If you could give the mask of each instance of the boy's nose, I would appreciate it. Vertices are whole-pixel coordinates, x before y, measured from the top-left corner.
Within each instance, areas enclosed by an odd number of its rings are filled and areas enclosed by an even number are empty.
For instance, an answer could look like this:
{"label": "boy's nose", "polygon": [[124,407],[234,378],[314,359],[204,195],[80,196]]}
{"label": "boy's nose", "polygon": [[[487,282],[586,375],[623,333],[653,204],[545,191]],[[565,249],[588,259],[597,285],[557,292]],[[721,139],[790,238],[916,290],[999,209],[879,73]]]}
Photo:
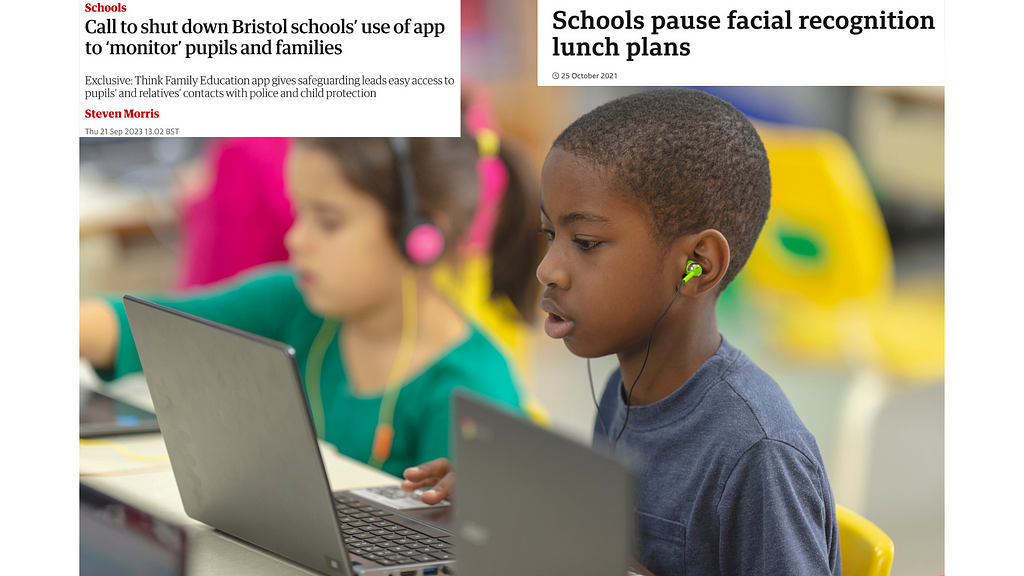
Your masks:
{"label": "boy's nose", "polygon": [[546,287],[558,287],[564,289],[570,288],[570,279],[565,267],[561,264],[556,247],[552,245],[547,252],[537,270],[537,277],[541,284]]}

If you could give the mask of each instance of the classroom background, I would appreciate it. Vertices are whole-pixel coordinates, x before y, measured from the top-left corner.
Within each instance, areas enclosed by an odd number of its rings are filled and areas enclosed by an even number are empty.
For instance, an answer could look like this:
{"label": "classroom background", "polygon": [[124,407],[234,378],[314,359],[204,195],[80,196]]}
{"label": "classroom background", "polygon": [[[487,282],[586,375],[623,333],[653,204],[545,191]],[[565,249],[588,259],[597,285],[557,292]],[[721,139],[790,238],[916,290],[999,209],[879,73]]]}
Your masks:
{"label": "classroom background", "polygon": [[[777,380],[819,443],[838,502],[861,513],[885,531],[896,543],[892,575],[933,576],[944,572],[944,243],[944,89],[919,87],[698,87],[729,101],[757,123],[772,162],[773,204],[768,223],[746,269],[720,299],[720,331]],[[290,225],[288,210],[275,203],[284,193],[282,162],[289,144],[285,139],[81,139],[80,295],[186,289],[218,281],[255,264],[288,258],[281,245],[271,241]],[[537,88],[535,6],[514,6],[495,0],[463,1],[463,83],[470,108],[503,136],[524,148],[538,173],[551,141],[575,118],[603,102],[644,88]],[[584,362],[544,335],[539,322],[513,345],[526,389],[559,431],[589,444],[595,412]],[[130,399],[146,392],[138,377],[111,384],[110,391]],[[593,361],[598,396],[617,361],[611,356]],[[237,244],[217,244],[226,237],[240,239]]]}
{"label": "classroom background", "polygon": [[[943,573],[944,499],[943,462],[943,89],[811,87],[789,88],[701,87],[733,103],[757,123],[769,151],[773,174],[773,208],[761,240],[746,269],[720,300],[720,331],[779,382],[822,448],[837,501],[860,512],[884,530],[896,543],[893,575],[931,575]],[[288,258],[281,245],[260,246],[260,238],[281,236],[289,223],[286,211],[267,209],[268,199],[284,197],[283,160],[289,141],[272,139],[82,139],[81,144],[80,295],[184,289],[221,280],[252,265]],[[526,148],[538,171],[546,150],[560,129],[593,106],[636,89],[541,89],[476,79],[470,81],[485,98],[502,135]],[[589,442],[595,413],[584,362],[545,336],[539,323],[517,345],[526,386],[557,429],[583,442]],[[593,362],[598,396],[617,360],[610,356]],[[218,245],[233,258],[210,257],[216,229],[220,236],[243,240],[238,246]],[[131,398],[145,388],[137,380],[112,384],[112,390]],[[505,100],[515,91],[527,95],[525,107]]]}

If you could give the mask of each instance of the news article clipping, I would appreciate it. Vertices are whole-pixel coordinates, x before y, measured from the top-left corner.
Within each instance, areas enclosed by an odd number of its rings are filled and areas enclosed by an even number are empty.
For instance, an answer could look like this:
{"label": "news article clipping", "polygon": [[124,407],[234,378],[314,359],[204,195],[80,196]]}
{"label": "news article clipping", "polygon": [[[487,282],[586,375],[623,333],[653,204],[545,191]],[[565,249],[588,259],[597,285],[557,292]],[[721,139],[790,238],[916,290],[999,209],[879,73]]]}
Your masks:
{"label": "news article clipping", "polygon": [[427,3],[402,0],[386,3],[331,3],[303,0],[268,3],[246,3],[185,0],[176,2],[85,3],[80,16],[80,136],[92,137],[187,136],[457,136],[459,132],[460,58],[459,2],[451,0]]}
{"label": "news article clipping", "polygon": [[[53,393],[71,382],[77,369],[73,315],[77,308],[78,137],[452,135],[458,124],[458,95],[461,88],[459,3],[340,4],[335,2],[126,2],[17,5],[18,29],[4,38],[5,57],[22,84],[4,97],[15,113],[14,134],[24,145],[5,160],[14,170],[5,241],[12,249],[7,296],[20,334],[7,342],[14,369],[10,404],[18,413],[4,423],[9,438],[31,436],[12,445],[9,458],[27,465],[10,471],[19,494],[10,511],[22,527],[10,565],[18,572],[38,571],[41,565],[65,573],[78,567],[73,470],[79,449],[71,443],[75,395]],[[549,87],[679,85],[947,85],[950,238],[947,257],[977,270],[1006,271],[1005,252],[967,250],[968,240],[985,231],[1011,250],[1020,198],[1007,192],[1018,186],[998,167],[1016,164],[1022,150],[1005,139],[1024,128],[1005,98],[1020,92],[1010,73],[1022,7],[960,2],[734,2],[674,3],[550,2],[536,2],[536,85]],[[1022,319],[1014,272],[1001,281],[989,283],[980,303],[965,282],[950,283],[948,385],[950,470],[947,480],[947,539],[961,543],[946,550],[946,573],[985,573],[1012,567],[1006,553],[1020,541],[1010,447],[989,437],[1014,438],[1021,390],[1004,384],[1013,374],[991,355],[1007,358],[1016,354],[1010,329]],[[1007,494],[1001,505],[978,501],[979,491]],[[19,406],[45,407],[49,423]],[[414,85],[413,78],[438,80]],[[961,330],[987,335],[979,340]],[[990,470],[982,479],[972,471]],[[43,365],[53,369],[41,379]]]}
{"label": "news article clipping", "polygon": [[893,4],[883,2],[819,2],[811,0],[776,2],[743,1],[730,3],[706,0],[681,3],[662,0],[645,0],[633,3],[538,0],[537,39],[537,84],[541,86],[782,85],[942,85],[944,78],[944,13],[942,1],[918,0]]}

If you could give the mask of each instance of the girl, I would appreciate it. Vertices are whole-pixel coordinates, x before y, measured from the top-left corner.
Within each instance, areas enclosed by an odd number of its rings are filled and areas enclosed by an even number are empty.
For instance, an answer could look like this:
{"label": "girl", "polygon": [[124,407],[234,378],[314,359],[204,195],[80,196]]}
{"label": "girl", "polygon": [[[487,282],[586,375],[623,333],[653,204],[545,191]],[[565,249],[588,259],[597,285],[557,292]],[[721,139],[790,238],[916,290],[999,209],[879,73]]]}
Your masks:
{"label": "girl", "polygon": [[[405,467],[448,455],[448,395],[456,385],[472,389],[516,407],[520,402],[506,358],[429,283],[430,266],[418,265],[425,244],[404,249],[400,242],[415,215],[433,223],[444,237],[446,257],[472,219],[477,201],[477,143],[469,137],[446,139],[298,139],[286,166],[297,215],[286,237],[291,268],[264,268],[217,289],[171,297],[149,297],[174,308],[294,346],[318,436],[336,445],[341,453],[399,475]],[[526,186],[534,179],[513,175],[501,204],[497,229],[514,232],[499,246],[508,256],[495,260],[492,273],[494,293],[508,297],[525,316],[534,308],[537,295],[531,275],[512,278],[504,270],[535,266],[543,249],[528,221],[526,205],[536,206],[538,192]],[[84,301],[81,306],[81,352],[107,380],[141,368],[120,299]],[[510,171],[522,170],[523,162],[509,161]],[[425,248],[432,247],[429,229]]]}

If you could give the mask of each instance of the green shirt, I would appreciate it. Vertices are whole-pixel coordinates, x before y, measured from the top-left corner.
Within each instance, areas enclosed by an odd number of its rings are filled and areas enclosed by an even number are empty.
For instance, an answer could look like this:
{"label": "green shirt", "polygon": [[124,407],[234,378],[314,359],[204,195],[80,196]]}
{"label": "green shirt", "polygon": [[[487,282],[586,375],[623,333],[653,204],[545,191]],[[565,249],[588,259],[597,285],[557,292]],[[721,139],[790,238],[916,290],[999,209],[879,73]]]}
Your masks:
{"label": "green shirt", "polygon": [[[396,403],[393,424],[395,435],[390,456],[383,466],[384,471],[400,477],[404,469],[440,457],[449,457],[448,427],[450,394],[455,387],[470,389],[512,407],[519,407],[519,399],[507,361],[488,339],[471,325],[469,336],[404,384]],[[325,321],[307,308],[290,269],[268,268],[211,290],[191,292],[175,296],[146,294],[144,298],[190,314],[288,344],[295,349],[300,374],[305,377],[310,347]],[[336,446],[341,453],[362,462],[369,462],[373,437],[378,421],[382,396],[366,396],[350,389],[338,340],[340,331],[336,331],[323,359],[320,385],[324,416],[324,439]],[[110,380],[142,369],[122,301],[118,298],[109,298],[119,319],[121,334],[116,363],[112,370],[100,372],[101,377]]]}

